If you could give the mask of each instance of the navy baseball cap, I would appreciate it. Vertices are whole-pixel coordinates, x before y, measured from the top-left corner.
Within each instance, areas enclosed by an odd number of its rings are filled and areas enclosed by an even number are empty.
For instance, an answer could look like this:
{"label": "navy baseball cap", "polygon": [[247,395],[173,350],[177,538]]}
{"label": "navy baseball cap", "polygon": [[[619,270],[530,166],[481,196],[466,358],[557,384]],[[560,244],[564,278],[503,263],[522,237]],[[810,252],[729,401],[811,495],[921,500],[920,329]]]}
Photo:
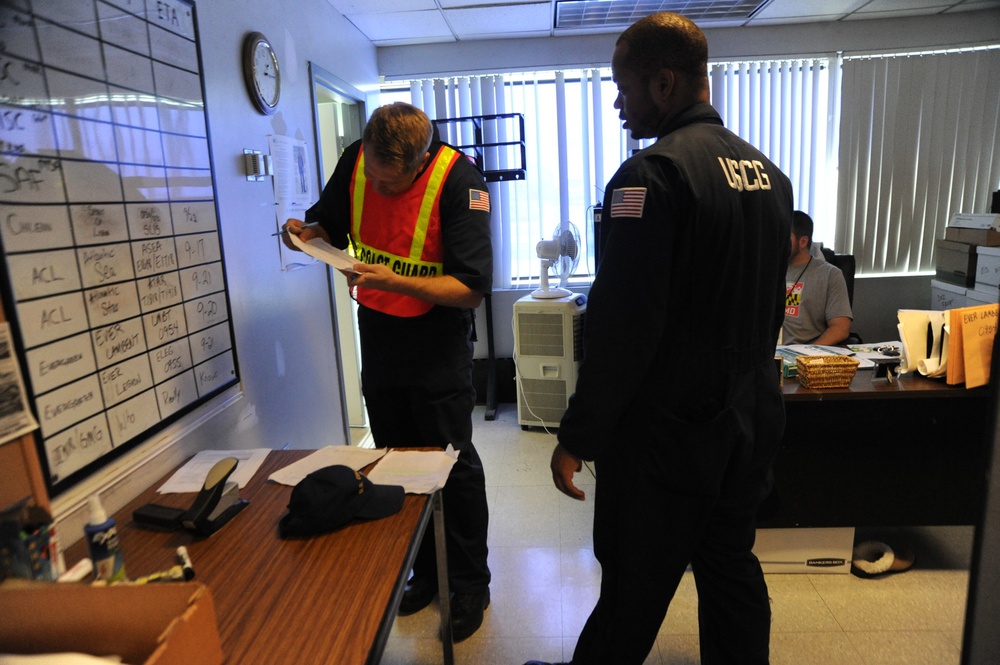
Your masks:
{"label": "navy baseball cap", "polygon": [[340,528],[357,519],[377,519],[393,515],[401,509],[405,493],[403,486],[375,485],[362,473],[343,465],[334,465],[313,471],[293,488],[288,506],[288,513],[282,517],[279,523],[279,533],[282,538],[308,537],[328,533]]}

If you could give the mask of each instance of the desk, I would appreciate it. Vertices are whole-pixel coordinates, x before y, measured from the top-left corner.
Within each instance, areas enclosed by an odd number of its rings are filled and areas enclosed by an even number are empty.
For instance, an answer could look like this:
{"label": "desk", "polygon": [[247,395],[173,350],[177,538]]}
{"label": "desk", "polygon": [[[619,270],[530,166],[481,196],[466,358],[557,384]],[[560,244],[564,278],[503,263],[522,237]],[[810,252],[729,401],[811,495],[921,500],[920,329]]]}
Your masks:
{"label": "desk", "polygon": [[[278,665],[294,663],[350,665],[379,662],[420,540],[434,512],[436,534],[440,534],[438,519],[444,516],[432,506],[440,500],[440,493],[431,496],[406,494],[402,511],[384,519],[357,523],[323,536],[302,540],[278,540],[277,523],[285,512],[292,487],[267,482],[268,475],[314,451],[272,451],[240,496],[250,504],[220,531],[206,539],[184,532],[163,533],[135,528],[131,518],[132,511],[150,501],[183,508],[192,502],[194,494],[157,495],[155,489],[163,483],[158,482],[115,515],[128,573],[133,579],[173,566],[177,546],[186,545],[199,581],[210,587],[215,604],[225,662],[231,665]],[[67,550],[67,561],[71,564],[87,554],[81,541]],[[451,663],[451,639],[444,640],[445,663]],[[442,602],[442,616],[446,613],[447,602]]]}
{"label": "desk", "polygon": [[781,503],[777,513],[760,527],[811,527],[955,525],[977,524],[981,513],[986,470],[987,428],[990,410],[989,391],[986,387],[970,390],[908,373],[891,384],[883,379],[871,381],[871,370],[859,370],[849,388],[813,390],[802,387],[795,379],[786,379],[783,387],[787,420],[785,437],[774,464],[775,486]]}

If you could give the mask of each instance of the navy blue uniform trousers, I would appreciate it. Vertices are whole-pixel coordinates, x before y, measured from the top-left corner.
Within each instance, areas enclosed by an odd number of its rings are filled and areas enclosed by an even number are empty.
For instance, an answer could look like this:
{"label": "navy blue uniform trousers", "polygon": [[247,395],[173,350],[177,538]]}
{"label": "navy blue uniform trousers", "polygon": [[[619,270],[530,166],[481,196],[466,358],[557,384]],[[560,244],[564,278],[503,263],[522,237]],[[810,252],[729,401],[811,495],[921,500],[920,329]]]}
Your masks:
{"label": "navy blue uniform trousers", "polygon": [[594,552],[602,567],[601,597],[584,627],[574,652],[573,665],[640,665],[651,650],[674,593],[690,561],[697,589],[702,664],[768,664],[770,612],[765,582],[758,561],[750,551],[755,540],[754,515],[783,427],[783,402],[775,387],[773,362],[730,379],[733,401],[709,422],[690,422],[672,418],[650,423],[649,419],[623,433],[621,444],[595,461],[596,473],[594,534]]}
{"label": "navy blue uniform trousers", "polygon": [[[360,306],[359,319],[362,359],[362,385],[373,438],[377,447],[400,448],[451,445],[460,453],[443,491],[449,582],[452,593],[475,593],[484,591],[491,580],[487,559],[488,511],[483,466],[472,441],[472,413],[475,403],[472,370],[471,311],[437,306],[423,316],[407,318],[389,316]],[[413,569],[415,574],[436,579],[436,565],[433,530],[427,529]]]}

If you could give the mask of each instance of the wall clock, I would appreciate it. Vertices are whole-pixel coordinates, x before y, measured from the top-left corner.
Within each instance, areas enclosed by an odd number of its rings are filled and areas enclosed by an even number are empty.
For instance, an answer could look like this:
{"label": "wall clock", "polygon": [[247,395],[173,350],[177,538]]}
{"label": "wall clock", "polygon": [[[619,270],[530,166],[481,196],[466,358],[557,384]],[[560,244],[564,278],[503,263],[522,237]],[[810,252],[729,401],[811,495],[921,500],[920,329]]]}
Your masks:
{"label": "wall clock", "polygon": [[271,45],[265,36],[259,32],[253,32],[248,34],[244,41],[243,48],[243,64],[244,76],[248,92],[255,106],[260,113],[267,115],[273,114],[276,110],[280,95],[280,72],[277,57]]}

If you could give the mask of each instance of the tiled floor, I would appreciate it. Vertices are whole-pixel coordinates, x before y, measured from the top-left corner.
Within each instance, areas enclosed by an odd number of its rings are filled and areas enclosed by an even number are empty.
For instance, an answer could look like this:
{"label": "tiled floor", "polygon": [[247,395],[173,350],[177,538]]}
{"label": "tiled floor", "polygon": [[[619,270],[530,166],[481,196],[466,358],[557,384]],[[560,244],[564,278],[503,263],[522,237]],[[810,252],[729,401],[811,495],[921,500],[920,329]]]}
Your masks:
{"label": "tiled floor", "polygon": [[[597,598],[600,570],[591,551],[592,501],[576,502],[560,494],[552,484],[548,463],[556,438],[540,430],[523,431],[517,423],[516,406],[501,403],[496,421],[485,421],[483,407],[476,407],[474,439],[484,461],[491,511],[489,536],[492,602],[480,631],[454,648],[457,664],[520,665],[527,660],[569,661],[578,635]],[[858,530],[857,540],[876,540],[915,551],[916,563],[911,570],[879,579],[862,579],[852,575],[767,575],[772,604],[771,661],[772,665],[950,665],[959,663],[972,536],[972,528],[946,528]],[[661,665],[694,665],[698,663],[697,599],[691,574],[686,573],[646,663]],[[435,604],[418,614],[396,619],[382,663],[397,665],[420,665],[442,663],[441,644],[434,636],[439,615]],[[592,491],[593,479],[577,474],[577,485]]]}

